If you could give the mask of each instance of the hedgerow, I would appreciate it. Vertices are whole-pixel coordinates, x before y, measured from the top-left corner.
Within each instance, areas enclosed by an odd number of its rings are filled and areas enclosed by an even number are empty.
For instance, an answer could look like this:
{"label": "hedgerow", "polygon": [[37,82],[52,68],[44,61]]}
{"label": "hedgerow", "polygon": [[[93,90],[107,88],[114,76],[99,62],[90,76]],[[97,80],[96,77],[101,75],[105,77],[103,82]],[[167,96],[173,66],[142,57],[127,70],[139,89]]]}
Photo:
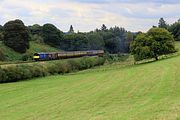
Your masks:
{"label": "hedgerow", "polygon": [[50,75],[60,74],[69,73],[75,71],[86,69],[96,66],[101,65],[103,65],[105,61],[105,59],[100,57],[84,57],[82,58],[74,59],[54,61],[50,62],[46,62],[41,64],[39,63],[25,64],[17,65],[13,65],[1,68],[0,66],[0,83],[14,82],[24,80],[26,80],[37,77],[42,77]]}

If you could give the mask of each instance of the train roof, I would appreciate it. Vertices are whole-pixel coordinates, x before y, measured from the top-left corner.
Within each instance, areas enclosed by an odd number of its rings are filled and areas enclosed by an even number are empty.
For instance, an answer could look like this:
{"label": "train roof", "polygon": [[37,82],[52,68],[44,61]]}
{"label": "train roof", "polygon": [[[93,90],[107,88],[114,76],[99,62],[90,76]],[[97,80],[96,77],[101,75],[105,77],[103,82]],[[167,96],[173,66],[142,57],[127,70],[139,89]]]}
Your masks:
{"label": "train roof", "polygon": [[62,53],[66,53],[79,52],[89,52],[102,51],[104,52],[104,50],[89,50],[85,51],[66,51],[52,52],[39,52],[34,54],[49,54]]}

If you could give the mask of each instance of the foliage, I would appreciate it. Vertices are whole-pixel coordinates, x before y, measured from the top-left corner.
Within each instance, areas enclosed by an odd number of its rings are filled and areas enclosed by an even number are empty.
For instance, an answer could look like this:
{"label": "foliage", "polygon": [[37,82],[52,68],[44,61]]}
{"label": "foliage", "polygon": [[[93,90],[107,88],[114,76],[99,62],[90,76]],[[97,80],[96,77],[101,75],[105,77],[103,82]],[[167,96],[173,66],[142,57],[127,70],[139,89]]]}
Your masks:
{"label": "foliage", "polygon": [[29,40],[34,41],[37,43],[42,43],[43,45],[44,41],[43,37],[37,34],[32,35],[31,33],[30,38],[31,39]]}
{"label": "foliage", "polygon": [[158,56],[167,54],[174,53],[176,51],[175,49],[173,36],[166,30],[162,28],[152,28],[145,34],[139,34],[133,42],[132,41],[131,48],[131,52],[134,56],[135,60],[137,61],[150,58],[156,58],[154,59],[158,60]]}
{"label": "foliage", "polygon": [[11,48],[17,52],[21,53],[25,53],[27,51],[25,50],[29,48],[29,36],[28,31],[24,24],[21,20],[13,20],[15,21],[10,21],[5,24],[4,27],[4,44]]}
{"label": "foliage", "polygon": [[43,29],[42,26],[38,25],[39,24],[35,24],[31,26],[28,26],[29,32],[33,35],[38,35],[42,36],[43,32],[42,34],[43,30],[42,32]]}
{"label": "foliage", "polygon": [[65,40],[61,41],[60,46],[61,49],[68,51],[73,51],[84,50],[88,50],[89,48],[88,40],[86,36],[87,35],[85,35],[81,33],[76,33],[78,34],[68,34],[64,35],[64,39]]}
{"label": "foliage", "polygon": [[167,29],[168,27],[167,23],[166,22],[163,18],[160,18],[158,25],[159,28],[162,28]]}
{"label": "foliage", "polygon": [[4,37],[3,32],[3,27],[4,26],[0,25],[0,41],[3,41]]}
{"label": "foliage", "polygon": [[109,63],[122,62],[127,60],[129,56],[128,54],[106,54],[105,53],[104,58],[106,61],[107,62]]}
{"label": "foliage", "polygon": [[60,43],[63,39],[63,33],[53,25],[51,24],[44,24],[42,30],[43,28],[43,34],[44,42],[50,45],[55,47],[59,47]]}
{"label": "foliage", "polygon": [[105,24],[103,24],[101,28],[102,31],[107,31],[108,30]]}
{"label": "foliage", "polygon": [[0,61],[5,61],[6,59],[6,58],[4,54],[2,49],[0,47]]}
{"label": "foliage", "polygon": [[75,59],[54,61],[43,63],[44,64],[38,63],[27,64],[17,65],[10,65],[6,67],[0,68],[0,83],[9,82],[14,82],[22,80],[24,80],[36,77],[40,77],[50,75],[67,73],[71,72],[85,69],[100,65],[103,65],[105,61],[104,58],[96,57],[82,57],[84,58]]}
{"label": "foliage", "polygon": [[74,30],[72,24],[70,27],[70,31],[69,29],[68,34],[74,34]]}
{"label": "foliage", "polygon": [[3,41],[4,40],[4,36],[2,32],[0,32],[0,41]]}
{"label": "foliage", "polygon": [[90,32],[92,33],[88,33],[87,36],[88,42],[91,50],[97,50],[104,49],[105,45],[103,38],[99,33],[95,32]]}
{"label": "foliage", "polygon": [[3,30],[3,26],[1,24],[0,26],[0,32],[4,31]]}
{"label": "foliage", "polygon": [[174,36],[174,37],[176,41],[180,41],[180,22],[177,22],[173,23],[171,26],[170,24],[169,30]]}

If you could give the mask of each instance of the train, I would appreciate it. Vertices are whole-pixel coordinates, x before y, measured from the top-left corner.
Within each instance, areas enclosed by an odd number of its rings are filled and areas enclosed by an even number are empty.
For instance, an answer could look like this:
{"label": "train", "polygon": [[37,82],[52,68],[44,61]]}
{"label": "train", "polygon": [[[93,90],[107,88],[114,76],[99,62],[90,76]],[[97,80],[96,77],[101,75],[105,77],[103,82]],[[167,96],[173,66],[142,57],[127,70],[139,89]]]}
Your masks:
{"label": "train", "polygon": [[70,51],[54,52],[45,52],[35,53],[33,57],[34,60],[36,61],[51,60],[65,59],[70,58],[74,58],[86,56],[103,56],[104,54],[104,50],[91,50],[87,51]]}

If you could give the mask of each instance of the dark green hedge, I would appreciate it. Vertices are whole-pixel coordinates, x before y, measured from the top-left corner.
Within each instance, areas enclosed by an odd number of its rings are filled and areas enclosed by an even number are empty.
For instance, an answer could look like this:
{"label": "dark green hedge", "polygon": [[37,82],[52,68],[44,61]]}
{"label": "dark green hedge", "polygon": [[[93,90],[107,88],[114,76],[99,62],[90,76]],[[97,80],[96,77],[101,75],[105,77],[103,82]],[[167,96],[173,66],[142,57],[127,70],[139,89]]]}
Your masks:
{"label": "dark green hedge", "polygon": [[16,65],[12,65],[7,67],[1,68],[0,66],[0,83],[14,82],[18,81],[25,80],[37,77],[41,77],[50,75],[59,74],[69,73],[75,71],[87,69],[95,66],[102,65],[104,64],[105,60],[104,58],[98,57],[84,57],[82,58],[65,60],[53,61],[49,61],[41,63],[24,64]]}

